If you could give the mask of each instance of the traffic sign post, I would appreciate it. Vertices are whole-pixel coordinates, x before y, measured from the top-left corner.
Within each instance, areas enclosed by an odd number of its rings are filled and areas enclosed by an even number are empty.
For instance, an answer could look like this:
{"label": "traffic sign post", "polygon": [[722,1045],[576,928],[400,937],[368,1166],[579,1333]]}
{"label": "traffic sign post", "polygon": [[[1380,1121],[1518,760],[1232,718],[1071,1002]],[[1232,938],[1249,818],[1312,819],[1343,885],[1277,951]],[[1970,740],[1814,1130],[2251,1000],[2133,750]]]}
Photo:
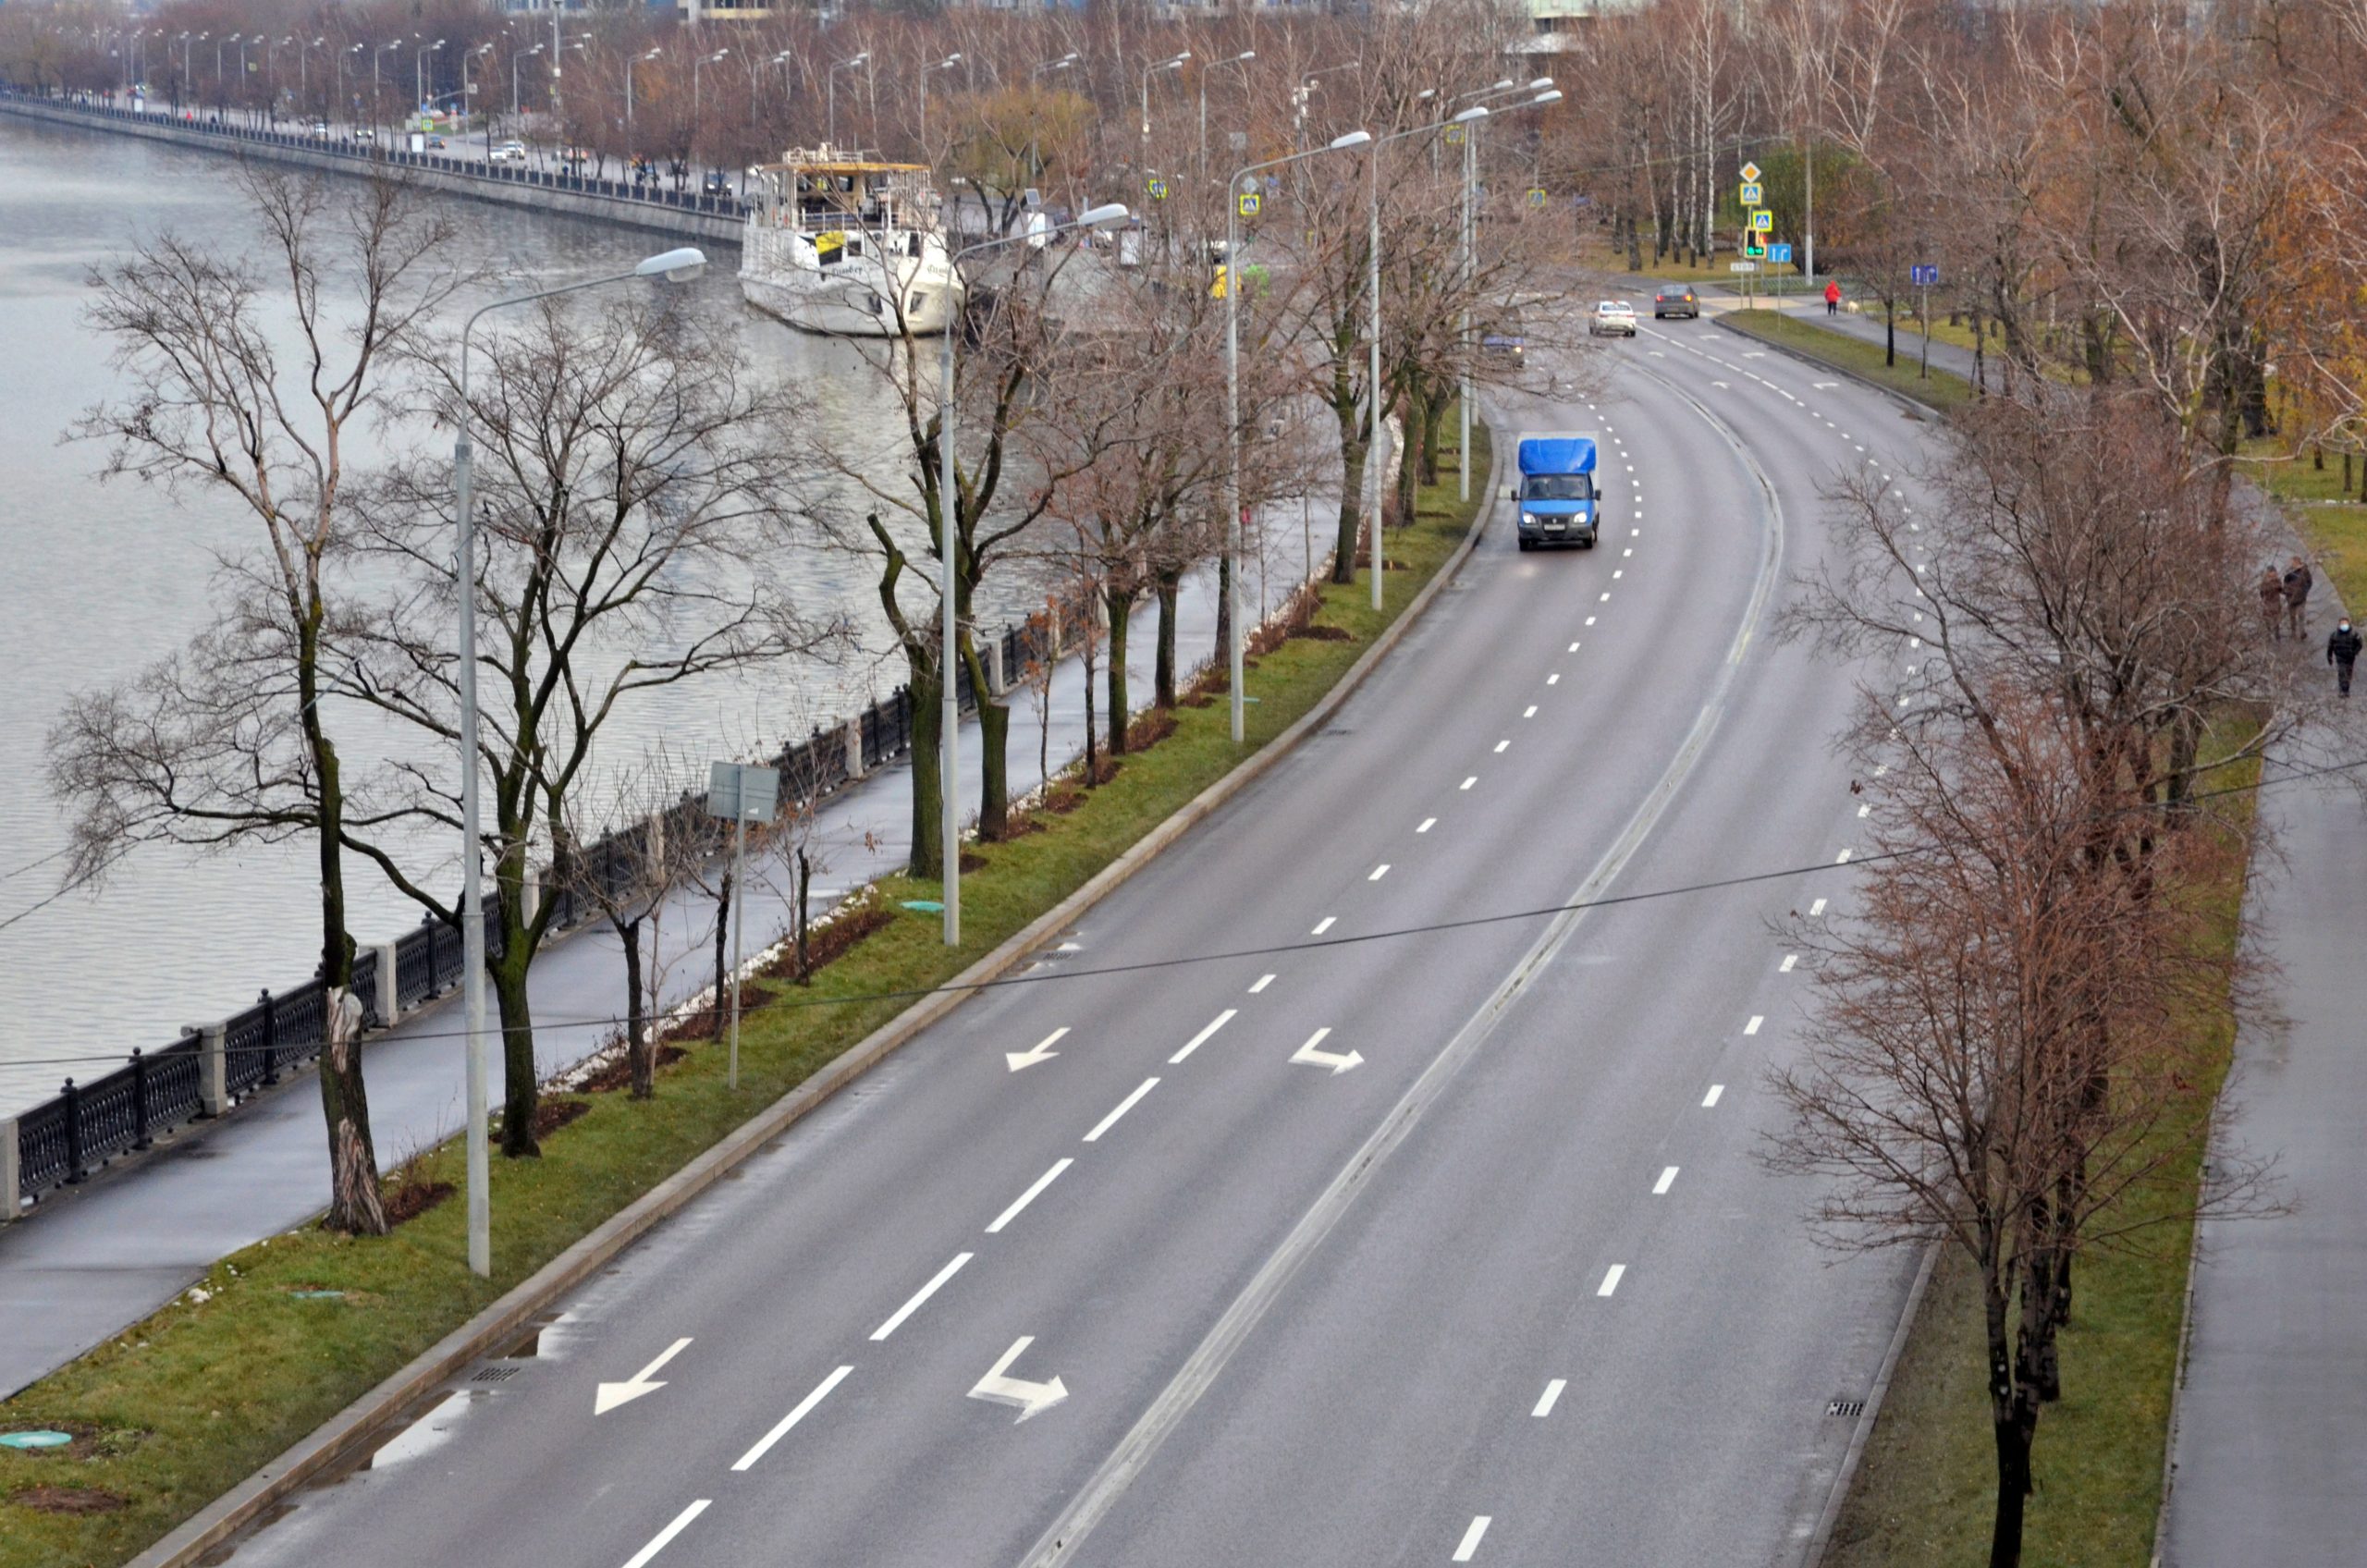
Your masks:
{"label": "traffic sign post", "polygon": [[1530,207],[1541,209],[1547,204],[1547,191],[1542,188],[1529,188],[1526,194],[1527,202]]}
{"label": "traffic sign post", "polygon": [[777,810],[779,776],[776,768],[719,762],[711,763],[707,806],[710,816],[731,820],[734,825],[734,855],[732,877],[733,962],[731,974],[728,1088],[736,1090],[738,1074],[742,951],[746,894],[744,880],[744,839],[746,824],[752,820],[761,823],[772,821]]}
{"label": "traffic sign post", "polygon": [[1168,181],[1163,178],[1153,177],[1147,181],[1147,193],[1151,200],[1162,202],[1168,198],[1169,192]]}
{"label": "traffic sign post", "polygon": [[1917,263],[1910,266],[1910,281],[1919,288],[1919,314],[1922,335],[1921,362],[1919,374],[1920,379],[1929,379],[1929,352],[1931,341],[1931,325],[1929,308],[1929,289],[1939,281],[1939,270],[1936,264]]}
{"label": "traffic sign post", "polygon": [[1258,215],[1262,202],[1260,194],[1254,191],[1244,191],[1237,196],[1237,207],[1239,215],[1245,218],[1253,218]]}

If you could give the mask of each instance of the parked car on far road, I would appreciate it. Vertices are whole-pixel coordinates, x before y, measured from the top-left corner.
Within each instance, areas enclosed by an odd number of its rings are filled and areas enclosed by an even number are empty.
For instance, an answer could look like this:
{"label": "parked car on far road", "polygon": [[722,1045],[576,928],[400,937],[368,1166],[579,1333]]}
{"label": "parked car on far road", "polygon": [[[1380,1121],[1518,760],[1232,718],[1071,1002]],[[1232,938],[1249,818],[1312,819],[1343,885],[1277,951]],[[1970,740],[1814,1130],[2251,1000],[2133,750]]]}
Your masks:
{"label": "parked car on far road", "polygon": [[1598,302],[1589,323],[1589,336],[1621,335],[1632,337],[1637,335],[1637,318],[1633,306],[1622,300],[1604,300]]}
{"label": "parked car on far road", "polygon": [[529,160],[528,151],[522,141],[512,140],[498,143],[488,154],[489,163],[499,165],[525,165]]}

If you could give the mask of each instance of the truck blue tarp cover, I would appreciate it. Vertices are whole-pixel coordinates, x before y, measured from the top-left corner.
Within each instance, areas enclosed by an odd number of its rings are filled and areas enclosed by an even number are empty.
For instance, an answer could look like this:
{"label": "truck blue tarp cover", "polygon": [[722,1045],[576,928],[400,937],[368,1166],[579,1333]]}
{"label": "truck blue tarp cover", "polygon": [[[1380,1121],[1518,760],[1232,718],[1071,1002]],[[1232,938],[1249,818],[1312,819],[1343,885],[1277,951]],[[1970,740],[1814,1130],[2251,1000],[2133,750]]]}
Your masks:
{"label": "truck blue tarp cover", "polygon": [[1519,444],[1519,464],[1523,475],[1591,472],[1595,470],[1597,457],[1596,443],[1592,438],[1576,436],[1526,437]]}

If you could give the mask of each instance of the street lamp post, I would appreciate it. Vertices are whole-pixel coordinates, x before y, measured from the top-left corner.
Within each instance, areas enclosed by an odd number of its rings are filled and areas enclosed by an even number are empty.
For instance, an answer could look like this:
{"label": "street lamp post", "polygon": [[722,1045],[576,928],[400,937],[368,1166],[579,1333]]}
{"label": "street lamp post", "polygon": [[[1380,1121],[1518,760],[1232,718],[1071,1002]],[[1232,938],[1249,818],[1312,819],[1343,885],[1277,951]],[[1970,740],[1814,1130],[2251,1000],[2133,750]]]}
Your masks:
{"label": "street lamp post", "polygon": [[928,161],[927,129],[927,101],[929,78],[935,72],[948,70],[961,63],[964,56],[957,51],[932,66],[925,67],[919,73],[919,136],[921,157],[924,162]]}
{"label": "street lamp post", "polygon": [[[1031,134],[1027,181],[1032,185],[1041,179],[1040,132],[1040,114],[1031,116],[1030,123]],[[1082,57],[1079,51],[1071,51],[1058,59],[1039,64],[1030,69],[1029,78],[1031,84],[1037,77],[1068,69],[1075,66]]]}
{"label": "street lamp post", "polygon": [[[537,43],[533,47],[512,56],[512,73],[513,79],[512,109],[513,124],[521,118],[520,76],[520,67],[524,59],[538,56],[544,52],[544,45]],[[631,58],[628,56],[628,140],[631,141],[631,98],[630,80]]]}
{"label": "street lamp post", "polygon": [[1147,169],[1148,144],[1151,128],[1148,103],[1148,87],[1151,77],[1164,71],[1178,70],[1193,57],[1191,51],[1185,50],[1168,59],[1147,67],[1141,73],[1141,138],[1143,155],[1140,161],[1144,169]]}
{"label": "street lamp post", "polygon": [[1245,50],[1234,56],[1210,63],[1200,75],[1198,85],[1198,121],[1199,164],[1196,173],[1198,186],[1204,192],[1208,169],[1208,100],[1207,86],[1208,74],[1226,66],[1242,66],[1257,58],[1255,50]]}
{"label": "street lamp post", "polygon": [[[635,105],[633,73],[636,62],[644,62],[661,57],[663,51],[662,46],[654,46],[645,53],[638,55],[628,55],[625,61],[626,72],[626,115],[629,161],[637,156],[637,139],[634,126]],[[538,44],[535,49],[538,53],[542,46]]]}
{"label": "street lamp post", "polygon": [[705,255],[696,248],[683,248],[644,259],[632,271],[546,289],[483,305],[466,320],[460,340],[460,397],[454,452],[457,535],[456,577],[458,586],[463,890],[461,919],[464,951],[467,1251],[470,1268],[480,1277],[490,1275],[486,1057],[484,1038],[484,925],[481,907],[481,862],[474,603],[474,530],[471,490],[472,449],[469,435],[469,336],[478,319],[492,311],[642,277],[663,276],[675,283],[690,280],[705,266]]}
{"label": "street lamp post", "polygon": [[425,44],[415,52],[415,90],[414,111],[424,107],[426,101],[424,91],[423,66],[424,58],[427,54],[440,51],[444,47],[445,40],[439,39],[429,44]]}
{"label": "street lamp post", "polygon": [[1358,58],[1334,67],[1321,68],[1304,76],[1299,86],[1293,93],[1294,119],[1294,147],[1303,149],[1305,145],[1305,128],[1307,108],[1312,93],[1321,90],[1319,78],[1341,71],[1359,68],[1362,61]]}
{"label": "street lamp post", "polygon": [[[1343,134],[1323,147],[1243,167],[1228,178],[1226,202],[1228,229],[1225,263],[1228,476],[1227,483],[1223,590],[1238,600],[1238,558],[1242,527],[1238,331],[1238,300],[1243,288],[1238,239],[1238,196],[1245,181],[1259,172],[1326,153],[1365,146],[1372,141],[1369,132],[1360,129]],[[1228,603],[1222,607],[1226,623],[1231,738],[1237,744],[1245,738],[1243,629],[1237,604]]]}
{"label": "street lamp post", "polygon": [[[959,797],[958,633],[956,555],[958,496],[953,435],[955,398],[955,345],[961,324],[950,318],[941,337],[938,443],[940,466],[938,487],[941,614],[940,690],[940,828],[944,896],[943,941],[949,947],[960,945]],[[985,239],[950,254],[948,263],[957,279],[961,259],[1005,244],[1080,229],[1104,229],[1128,221],[1132,214],[1122,202],[1094,207],[1072,221],[1045,229]]]}
{"label": "street lamp post", "polygon": [[[1462,276],[1466,299],[1459,324],[1458,349],[1465,361],[1458,398],[1458,499],[1468,503],[1471,493],[1470,451],[1474,386],[1468,361],[1471,352],[1468,290],[1476,271],[1475,202],[1479,125],[1475,119],[1465,124],[1464,147],[1464,175],[1460,237]],[[1522,88],[1508,89],[1541,93],[1554,90],[1551,77],[1539,77]],[[1508,88],[1502,82],[1468,96],[1481,100],[1501,96]]]}
{"label": "street lamp post", "polygon": [[862,67],[868,62],[870,55],[867,50],[847,59],[835,63],[826,69],[827,118],[826,141],[833,149],[837,146],[835,129],[835,76],[840,71]]}
{"label": "street lamp post", "polygon": [[691,127],[691,147],[692,162],[695,165],[698,158],[701,93],[701,72],[704,65],[720,62],[732,53],[728,46],[706,55],[693,56],[693,109]]}

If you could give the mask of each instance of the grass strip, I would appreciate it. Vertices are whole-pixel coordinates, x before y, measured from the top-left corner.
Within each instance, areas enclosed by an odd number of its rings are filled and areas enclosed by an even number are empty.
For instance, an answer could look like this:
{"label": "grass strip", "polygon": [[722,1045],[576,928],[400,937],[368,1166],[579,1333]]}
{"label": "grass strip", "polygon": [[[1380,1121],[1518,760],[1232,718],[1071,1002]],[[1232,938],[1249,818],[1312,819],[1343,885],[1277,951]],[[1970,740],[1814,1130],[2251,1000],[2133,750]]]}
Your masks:
{"label": "grass strip", "polygon": [[[2025,1520],[2024,1568],[2146,1568],[2152,1559],[2194,1227],[2190,1218],[2177,1218],[2141,1234],[2139,1251],[2089,1249],[2076,1265],[2073,1320],[2059,1338],[2064,1396],[2042,1414],[2033,1455],[2035,1488]],[[1986,1387],[1985,1338],[1979,1275],[1958,1247],[1944,1246],[1824,1559],[1823,1568],[1977,1565],[1986,1562],[1994,1506],[1995,1462]],[[2231,850],[2220,876],[2190,890],[2209,910],[2212,940],[2231,951],[2238,938],[2251,806],[2249,795],[2228,796]],[[2224,1004],[2190,1023],[2206,1071],[2191,1089],[2192,1118],[2209,1117],[2232,1058],[2236,1021]],[[2192,1194],[2202,1155],[2199,1143],[2182,1157],[2175,1191]],[[2213,787],[2245,787],[2257,780],[2257,762],[2226,767]],[[2175,1208],[2158,1192],[2143,1201],[2157,1214]]]}
{"label": "grass strip", "polygon": [[1883,348],[1768,310],[1747,310],[1727,312],[1716,318],[1723,325],[1937,409],[1951,410],[1972,401],[1972,387],[1966,379],[1935,368],[1925,377],[1919,375],[1917,362],[1903,346],[1898,364],[1885,364]]}
{"label": "grass strip", "polygon": [[[2288,456],[2273,438],[2250,443],[2238,472],[2287,506],[2284,508],[2301,534],[2316,565],[2329,576],[2347,607],[2367,606],[2367,504],[2357,499],[2360,488],[2345,480],[2367,481],[2367,471],[2352,476],[2337,456],[2322,466],[2298,456]],[[2316,617],[2312,624],[2322,629],[2329,624],[2325,617]]]}
{"label": "grass strip", "polygon": [[[354,1240],[303,1227],[221,1259],[202,1283],[162,1310],[0,1405],[0,1431],[51,1427],[74,1436],[68,1448],[0,1453],[0,1568],[119,1564],[303,1437],[592,1230],[911,1004],[865,998],[939,985],[1022,929],[1316,704],[1453,554],[1486,497],[1456,501],[1453,452],[1441,453],[1442,484],[1418,491],[1416,522],[1391,534],[1387,610],[1370,610],[1367,583],[1324,587],[1318,623],[1347,631],[1346,639],[1294,638],[1253,662],[1245,747],[1231,743],[1225,703],[1175,710],[1176,732],[1123,763],[1081,806],[1010,842],[975,846],[986,865],[963,876],[964,941],[958,952],[943,948],[935,916],[904,913],[821,972],[797,999],[840,998],[846,1005],[753,1011],[742,1026],[741,1089],[726,1089],[722,1050],[702,1047],[661,1073],[654,1101],[587,1094],[590,1109],[546,1139],[541,1159],[493,1162],[494,1275],[480,1281],[465,1268],[464,1205],[448,1200],[380,1239]],[[420,1157],[415,1179],[460,1184],[462,1150],[454,1142]],[[895,876],[879,887],[885,905],[938,896],[938,885]],[[1475,471],[1487,471],[1486,430],[1474,428]]]}

